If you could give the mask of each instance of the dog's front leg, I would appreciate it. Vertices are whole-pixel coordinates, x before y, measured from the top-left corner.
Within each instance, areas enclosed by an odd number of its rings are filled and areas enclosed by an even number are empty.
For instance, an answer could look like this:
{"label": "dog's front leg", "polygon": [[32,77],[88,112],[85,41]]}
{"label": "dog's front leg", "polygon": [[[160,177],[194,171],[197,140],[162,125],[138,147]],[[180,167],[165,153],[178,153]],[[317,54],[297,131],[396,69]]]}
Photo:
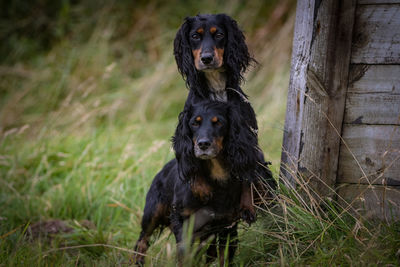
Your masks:
{"label": "dog's front leg", "polygon": [[172,214],[171,212],[170,219],[171,223],[170,228],[174,235],[176,240],[177,250],[177,254],[178,266],[183,266],[183,259],[185,250],[184,245],[182,241],[183,229],[183,222],[184,220],[180,214],[177,210],[177,209],[173,204]]}
{"label": "dog's front leg", "polygon": [[253,199],[251,189],[251,185],[248,181],[243,181],[242,184],[242,189],[240,203],[241,216],[243,220],[244,220],[249,224],[253,223],[256,219],[256,214],[255,209],[253,205]]}
{"label": "dog's front leg", "polygon": [[199,231],[202,227],[214,219],[215,219],[216,216],[214,211],[210,208],[205,207],[198,210],[194,213],[194,221],[193,232],[195,233]]}

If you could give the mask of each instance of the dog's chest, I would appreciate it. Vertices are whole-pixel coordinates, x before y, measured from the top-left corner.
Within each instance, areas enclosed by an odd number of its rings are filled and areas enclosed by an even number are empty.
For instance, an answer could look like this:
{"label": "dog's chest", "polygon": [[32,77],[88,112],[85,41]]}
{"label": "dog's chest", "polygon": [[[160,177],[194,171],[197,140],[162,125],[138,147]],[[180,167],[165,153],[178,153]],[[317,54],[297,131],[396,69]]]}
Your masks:
{"label": "dog's chest", "polygon": [[205,75],[210,92],[210,96],[211,100],[219,101],[223,102],[227,102],[226,83],[226,77],[224,72],[216,71],[212,71],[210,72],[205,72]]}
{"label": "dog's chest", "polygon": [[210,175],[212,179],[217,181],[220,182],[225,182],[229,177],[229,173],[221,164],[218,160],[211,160],[211,162]]}
{"label": "dog's chest", "polygon": [[229,172],[224,168],[218,160],[210,160],[208,167],[209,172],[208,177],[210,178],[206,178],[202,176],[197,176],[191,183],[191,190],[194,196],[200,200],[201,202],[206,203],[212,199],[216,197],[217,199],[219,194],[215,195],[216,191],[220,189],[225,187],[230,176]]}

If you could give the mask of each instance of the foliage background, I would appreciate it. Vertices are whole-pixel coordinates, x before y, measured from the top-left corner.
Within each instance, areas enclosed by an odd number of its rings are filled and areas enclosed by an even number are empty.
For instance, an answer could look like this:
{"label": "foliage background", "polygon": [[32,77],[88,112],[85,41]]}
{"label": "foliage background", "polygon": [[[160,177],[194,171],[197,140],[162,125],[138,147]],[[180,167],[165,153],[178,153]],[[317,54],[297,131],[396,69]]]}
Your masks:
{"label": "foliage background", "polygon": [[[278,175],[289,72],[295,9],[295,0],[214,1],[176,0],[128,1],[60,0],[0,1],[0,266],[49,265],[122,265],[128,262],[138,234],[145,195],[154,176],[173,155],[170,141],[187,94],[184,82],[178,73],[172,53],[172,44],[177,30],[185,17],[203,13],[227,13],[236,19],[245,33],[250,50],[259,63],[246,74],[247,82],[243,87],[256,111],[260,130],[260,143],[267,159],[272,161],[274,176]],[[298,195],[282,191],[275,211],[259,211],[260,217],[257,224],[250,227],[241,224],[240,244],[234,264],[250,266],[271,263],[279,265],[294,264],[352,264],[357,262],[396,263],[395,247],[400,244],[396,228],[383,228],[373,237],[360,220],[350,216],[346,220],[334,209],[327,212],[316,211]],[[164,231],[149,250],[148,265],[173,264],[175,245],[169,231]],[[53,235],[44,226],[37,239],[30,226],[51,220],[66,223],[73,231]],[[383,246],[376,240],[383,240],[389,245]]]}

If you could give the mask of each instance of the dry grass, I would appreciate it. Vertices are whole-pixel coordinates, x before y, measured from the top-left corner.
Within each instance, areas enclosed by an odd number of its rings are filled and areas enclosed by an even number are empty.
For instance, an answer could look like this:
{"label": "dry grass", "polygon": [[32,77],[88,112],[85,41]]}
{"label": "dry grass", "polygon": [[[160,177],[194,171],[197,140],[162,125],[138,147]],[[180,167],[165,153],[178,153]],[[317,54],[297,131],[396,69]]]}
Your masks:
{"label": "dry grass", "polygon": [[[169,141],[187,93],[184,83],[178,74],[172,54],[172,41],[183,16],[200,12],[225,12],[236,18],[245,31],[252,52],[260,64],[247,73],[247,82],[243,87],[248,94],[258,116],[260,131],[260,143],[267,159],[273,162],[274,176],[278,175],[289,72],[294,14],[294,1],[259,1],[207,2],[190,1],[187,5],[177,1],[167,5],[163,1],[137,2],[135,7],[119,1],[90,10],[90,1],[70,7],[69,19],[74,30],[61,38],[46,51],[3,63],[0,69],[0,207],[0,266],[46,265],[87,265],[104,266],[128,264],[135,241],[138,235],[145,194],[155,174],[173,155]],[[316,199],[311,189],[301,176],[295,175],[302,190],[296,191],[283,183],[272,207],[259,210],[260,220],[252,226],[241,225],[239,246],[235,264],[249,266],[272,264],[277,265],[323,265],[396,264],[395,249],[400,246],[398,227],[370,226],[362,219],[338,207],[334,201]],[[170,233],[166,230],[154,242],[148,253],[148,265],[174,264],[175,243]],[[74,229],[73,233],[65,233],[50,239],[33,239],[28,236],[29,225],[52,219],[61,220]],[[25,51],[31,51],[20,42],[11,55],[18,55]],[[86,219],[96,227],[89,228],[82,224]]]}

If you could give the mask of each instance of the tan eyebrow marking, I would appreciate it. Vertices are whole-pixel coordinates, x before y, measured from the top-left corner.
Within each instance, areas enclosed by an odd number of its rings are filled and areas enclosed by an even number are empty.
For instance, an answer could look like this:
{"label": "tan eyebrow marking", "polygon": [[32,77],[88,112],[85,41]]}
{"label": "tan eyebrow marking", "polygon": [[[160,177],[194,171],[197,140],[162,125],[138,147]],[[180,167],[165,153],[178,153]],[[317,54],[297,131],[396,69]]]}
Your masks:
{"label": "tan eyebrow marking", "polygon": [[211,120],[213,123],[218,122],[218,118],[216,116],[211,119]]}
{"label": "tan eyebrow marking", "polygon": [[196,30],[197,33],[202,34],[204,33],[204,29],[202,28],[200,28]]}
{"label": "tan eyebrow marking", "polygon": [[210,29],[210,33],[214,34],[216,31],[217,30],[216,27],[211,27]]}
{"label": "tan eyebrow marking", "polygon": [[196,123],[197,122],[201,122],[202,120],[203,119],[199,116],[195,118]]}

